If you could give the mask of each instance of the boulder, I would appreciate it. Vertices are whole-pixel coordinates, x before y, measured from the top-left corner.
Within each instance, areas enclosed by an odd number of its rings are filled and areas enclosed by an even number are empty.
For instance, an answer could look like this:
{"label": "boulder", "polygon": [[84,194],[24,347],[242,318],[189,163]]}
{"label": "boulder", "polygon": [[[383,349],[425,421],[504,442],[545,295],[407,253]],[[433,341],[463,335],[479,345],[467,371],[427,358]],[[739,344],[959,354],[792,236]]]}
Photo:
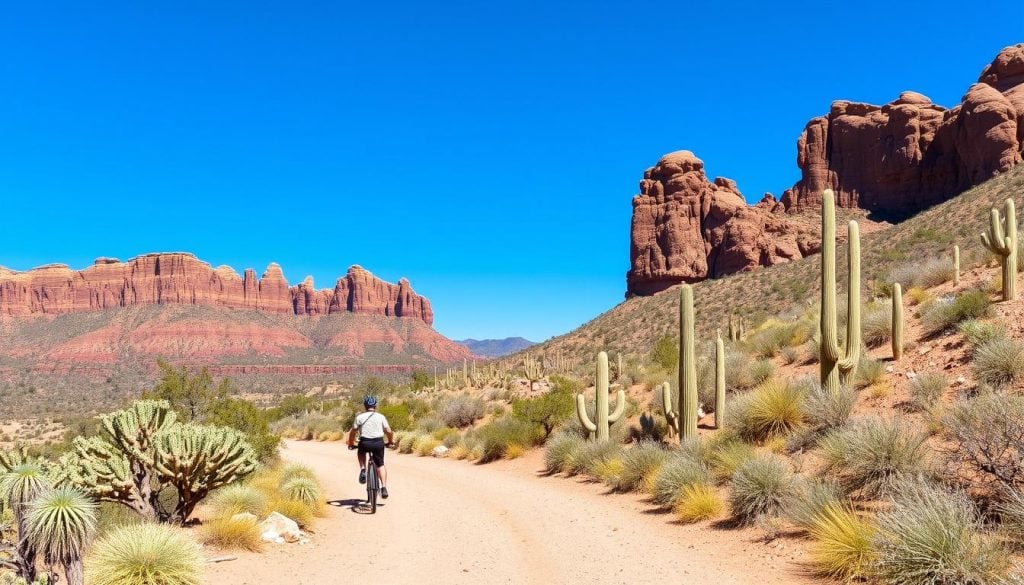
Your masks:
{"label": "boulder", "polygon": [[443,445],[439,445],[433,449],[431,453],[433,457],[441,458],[446,457],[448,452],[449,452],[449,448]]}
{"label": "boulder", "polygon": [[273,512],[263,521],[259,525],[262,541],[281,544],[286,542],[291,543],[299,542],[303,536],[301,530],[296,522],[277,512]]}

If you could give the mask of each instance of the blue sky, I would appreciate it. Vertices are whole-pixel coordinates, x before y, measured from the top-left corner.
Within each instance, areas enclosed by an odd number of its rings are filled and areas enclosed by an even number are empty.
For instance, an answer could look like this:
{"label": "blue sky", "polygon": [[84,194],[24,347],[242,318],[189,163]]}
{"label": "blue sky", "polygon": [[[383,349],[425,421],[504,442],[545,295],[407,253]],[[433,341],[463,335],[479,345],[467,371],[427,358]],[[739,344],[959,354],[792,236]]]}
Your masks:
{"label": "blue sky", "polygon": [[405,276],[434,303],[437,329],[453,338],[523,336],[537,340],[568,331],[621,301],[628,262],[630,204],[643,170],[668,151],[690,149],[705,161],[709,174],[733,177],[750,201],[769,191],[778,194],[796,180],[795,141],[807,119],[826,112],[832,99],[888,102],[905,89],[920,91],[942,105],[954,105],[1000,48],[1024,40],[1024,14],[1017,0],[992,0],[982,9],[965,9],[963,2],[899,2],[860,4],[854,9],[814,4],[634,2],[174,2],[26,2],[6,5],[0,31],[0,191],[3,201],[0,264],[19,270],[57,261],[81,268],[100,255],[127,258],[144,252],[187,250],[212,263],[261,269],[276,260],[292,284],[309,274],[324,288],[356,262],[389,281]]}

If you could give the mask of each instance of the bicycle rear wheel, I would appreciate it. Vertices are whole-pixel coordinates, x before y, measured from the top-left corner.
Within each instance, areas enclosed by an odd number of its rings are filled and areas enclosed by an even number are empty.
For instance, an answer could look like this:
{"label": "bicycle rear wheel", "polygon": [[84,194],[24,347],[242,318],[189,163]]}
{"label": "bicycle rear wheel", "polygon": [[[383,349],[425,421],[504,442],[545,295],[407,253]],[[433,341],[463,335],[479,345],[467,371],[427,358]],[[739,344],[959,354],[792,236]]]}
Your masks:
{"label": "bicycle rear wheel", "polygon": [[377,499],[379,491],[379,482],[377,474],[377,467],[371,459],[367,467],[367,501],[371,513],[375,513],[377,508]]}

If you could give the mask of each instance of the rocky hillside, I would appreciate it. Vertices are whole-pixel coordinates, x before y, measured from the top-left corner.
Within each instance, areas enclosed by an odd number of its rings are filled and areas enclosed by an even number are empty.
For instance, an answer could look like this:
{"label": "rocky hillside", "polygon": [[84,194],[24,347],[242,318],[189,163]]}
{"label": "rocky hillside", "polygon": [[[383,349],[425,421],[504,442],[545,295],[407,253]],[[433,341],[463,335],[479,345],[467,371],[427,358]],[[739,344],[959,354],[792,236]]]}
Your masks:
{"label": "rocky hillside", "polygon": [[[990,207],[1001,206],[1004,198],[1013,197],[1019,210],[1024,208],[1024,164],[1012,169],[908,220],[862,236],[863,298],[871,298],[873,287],[884,285],[895,270],[913,270],[931,258],[949,258],[953,244],[961,247],[964,269],[990,257],[980,243],[979,234],[988,228]],[[744,315],[751,324],[791,310],[799,313],[818,298],[820,259],[815,255],[764,269],[739,273],[722,278],[703,281],[694,285],[695,307],[705,338],[717,328],[727,329],[729,314]],[[531,354],[557,354],[579,363],[590,364],[598,351],[622,352],[631,357],[647,356],[657,338],[676,335],[678,293],[672,289],[649,296],[632,297],[577,329],[531,349]],[[845,258],[845,245],[837,247],[840,258]],[[810,234],[820,235],[820,226]],[[846,229],[840,229],[840,236],[845,236]]]}
{"label": "rocky hillside", "polygon": [[644,173],[639,195],[634,197],[627,295],[649,295],[681,282],[693,282],[787,262],[818,252],[819,243],[813,233],[815,219],[800,218],[803,212],[815,213],[823,189],[834,189],[840,206],[867,210],[875,217],[902,219],[956,195],[1021,163],[1024,150],[1024,43],[1005,48],[984,70],[956,107],[946,110],[919,93],[905,92],[894,101],[881,106],[845,101],[835,101],[827,115],[810,120],[797,142],[797,161],[803,177],[778,200],[768,193],[758,205],[748,206],[733,181],[720,177],[710,181],[704,176],[703,163],[687,150],[669,154]]}

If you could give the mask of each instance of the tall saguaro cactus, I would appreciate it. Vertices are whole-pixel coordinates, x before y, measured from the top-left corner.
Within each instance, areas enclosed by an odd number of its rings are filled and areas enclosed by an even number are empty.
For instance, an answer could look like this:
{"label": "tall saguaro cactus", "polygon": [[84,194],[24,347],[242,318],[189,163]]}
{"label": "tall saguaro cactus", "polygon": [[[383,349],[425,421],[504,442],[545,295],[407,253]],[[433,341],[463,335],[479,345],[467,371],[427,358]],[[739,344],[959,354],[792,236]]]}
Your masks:
{"label": "tall saguaro cactus", "polygon": [[591,421],[588,415],[584,395],[577,393],[576,400],[577,414],[582,425],[586,429],[599,441],[608,441],[610,437],[609,428],[611,423],[617,422],[624,412],[625,402],[625,394],[623,390],[618,390],[616,406],[614,412],[609,413],[609,373],[607,353],[602,351],[598,354],[596,374],[595,397],[595,421]]}
{"label": "tall saguaro cactus", "polygon": [[892,295],[892,332],[891,337],[893,358],[895,362],[902,358],[904,345],[903,342],[903,313],[902,290],[900,283],[894,283]]}
{"label": "tall saguaro cactus", "polygon": [[725,360],[724,343],[722,339],[720,331],[718,331],[716,341],[716,369],[715,378],[716,390],[715,409],[714,413],[715,419],[715,427],[720,430],[724,426],[726,390],[725,375]]}
{"label": "tall saguaro cactus", "polygon": [[678,413],[673,407],[673,401],[671,393],[671,384],[667,381],[661,385],[663,407],[669,431],[668,434],[670,438],[679,432],[679,424]]}
{"label": "tall saguaro cactus", "polygon": [[821,304],[820,383],[825,390],[835,392],[842,386],[848,385],[856,373],[861,347],[860,294],[860,248],[859,227],[856,221],[849,221],[848,233],[849,247],[848,253],[847,320],[845,349],[840,347],[838,341],[836,306],[836,237],[834,192],[827,188],[822,195]]}
{"label": "tall saguaro cactus", "polygon": [[1013,198],[1006,198],[1004,205],[1004,215],[1001,219],[998,209],[994,208],[990,209],[990,225],[988,233],[981,233],[981,239],[983,244],[987,249],[1001,258],[1002,267],[1003,295],[1003,301],[1015,300],[1016,294],[1017,252],[1017,227],[1014,202]]}
{"label": "tall saguaro cactus", "polygon": [[679,408],[681,413],[679,422],[680,440],[684,441],[697,437],[697,412],[698,408],[695,348],[693,296],[692,286],[683,283],[680,290],[679,321],[680,332],[679,377]]}

